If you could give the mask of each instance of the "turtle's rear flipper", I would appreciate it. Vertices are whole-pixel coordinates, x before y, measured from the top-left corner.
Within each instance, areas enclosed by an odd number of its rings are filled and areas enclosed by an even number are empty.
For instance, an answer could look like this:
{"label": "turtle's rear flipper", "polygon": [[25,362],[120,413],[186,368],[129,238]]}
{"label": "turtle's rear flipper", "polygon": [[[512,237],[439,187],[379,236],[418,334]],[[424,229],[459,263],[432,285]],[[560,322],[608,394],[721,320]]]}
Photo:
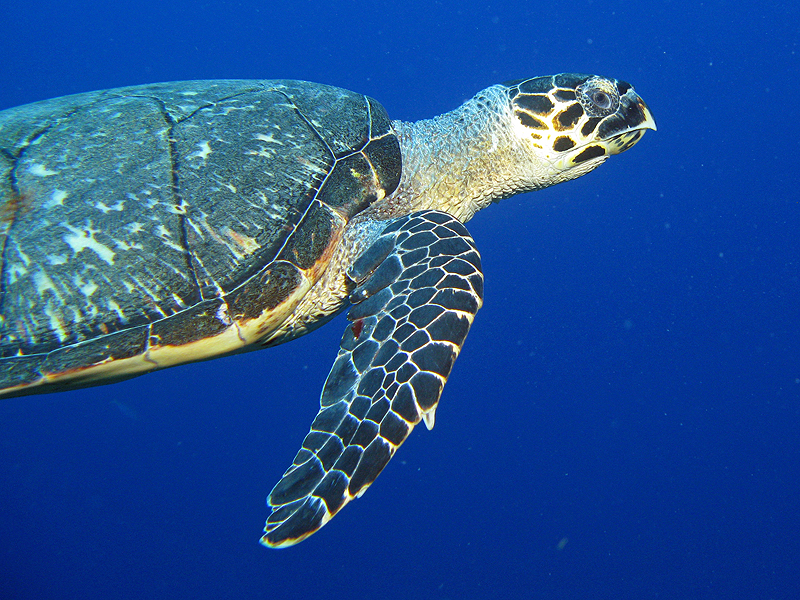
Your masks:
{"label": "turtle's rear flipper", "polygon": [[321,394],[321,409],[292,464],[269,495],[268,502],[273,511],[267,520],[262,543],[273,548],[295,544],[319,529],[350,500],[362,494],[382,470],[416,424],[423,419],[432,428],[434,412],[445,383],[475,315],[482,302],[483,282],[479,254],[465,226],[448,214],[426,210],[394,220],[347,273],[358,285],[349,298],[353,305],[347,317],[353,323],[346,328],[338,355]]}

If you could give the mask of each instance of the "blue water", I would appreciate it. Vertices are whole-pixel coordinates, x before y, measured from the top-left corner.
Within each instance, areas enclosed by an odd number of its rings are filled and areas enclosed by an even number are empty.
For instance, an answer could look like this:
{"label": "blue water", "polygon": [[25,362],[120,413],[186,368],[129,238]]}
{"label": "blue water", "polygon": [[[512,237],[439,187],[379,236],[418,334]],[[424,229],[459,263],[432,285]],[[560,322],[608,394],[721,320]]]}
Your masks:
{"label": "blue water", "polygon": [[412,121],[448,110],[493,82],[564,71],[594,72],[630,81],[651,107],[660,130],[582,179],[490,206],[467,225],[482,251],[487,296],[440,403],[435,430],[417,429],[372,487],[317,534],[288,551],[269,551],[257,544],[267,512],[264,497],[290,463],[316,411],[319,391],[336,352],[343,321],[277,349],[172,369],[108,387],[0,401],[0,599],[308,599],[312,598],[401,599],[793,599],[800,588],[800,280],[800,196],[798,183],[800,6],[795,3],[645,2],[363,2],[309,3],[156,1],[68,2],[4,0],[0,12],[0,108],[65,94],[139,83],[197,78],[298,78],[334,84],[377,97],[393,117]]}

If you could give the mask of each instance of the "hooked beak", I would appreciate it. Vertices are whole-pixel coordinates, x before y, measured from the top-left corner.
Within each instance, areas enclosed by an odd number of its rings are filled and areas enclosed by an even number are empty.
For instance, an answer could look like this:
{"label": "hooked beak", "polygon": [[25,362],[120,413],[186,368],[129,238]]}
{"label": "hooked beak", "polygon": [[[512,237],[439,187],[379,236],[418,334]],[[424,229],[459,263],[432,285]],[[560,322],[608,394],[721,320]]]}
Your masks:
{"label": "hooked beak", "polygon": [[[618,154],[631,148],[642,138],[646,129],[658,130],[655,121],[647,105],[631,88],[620,98],[620,109],[615,118],[604,124],[599,132],[600,137],[607,140],[610,154]],[[604,127],[607,131],[603,131]]]}

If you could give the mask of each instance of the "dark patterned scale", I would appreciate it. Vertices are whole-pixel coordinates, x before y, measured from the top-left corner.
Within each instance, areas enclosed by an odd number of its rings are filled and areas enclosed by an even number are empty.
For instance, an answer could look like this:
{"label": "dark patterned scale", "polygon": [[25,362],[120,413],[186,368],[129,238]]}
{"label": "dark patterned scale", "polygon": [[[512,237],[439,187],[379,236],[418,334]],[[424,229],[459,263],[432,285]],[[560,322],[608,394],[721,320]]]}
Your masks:
{"label": "dark patterned scale", "polygon": [[349,296],[353,305],[347,316],[354,324],[345,331],[340,351],[322,391],[321,408],[292,465],[268,497],[273,512],[267,521],[264,543],[275,546],[295,543],[325,524],[345,503],[361,494],[375,479],[417,423],[424,418],[432,428],[434,411],[445,383],[483,298],[483,281],[479,254],[464,225],[446,213],[427,211],[399,218],[388,227],[350,269],[350,277],[361,284]]}

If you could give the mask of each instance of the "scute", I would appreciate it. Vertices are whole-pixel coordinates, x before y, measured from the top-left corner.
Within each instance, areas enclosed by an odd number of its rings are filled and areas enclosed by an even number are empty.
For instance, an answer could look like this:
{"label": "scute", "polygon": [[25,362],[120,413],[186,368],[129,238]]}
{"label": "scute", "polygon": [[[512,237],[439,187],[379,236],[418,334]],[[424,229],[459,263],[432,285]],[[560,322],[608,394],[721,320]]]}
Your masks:
{"label": "scute", "polygon": [[230,313],[235,321],[244,322],[257,319],[262,313],[274,310],[289,299],[290,295],[301,285],[302,275],[299,268],[295,265],[287,261],[279,260],[273,262],[226,297]]}
{"label": "scute", "polygon": [[[0,112],[0,234],[2,238],[2,265],[0,269],[0,388],[11,388],[72,371],[219,336],[233,340],[227,330],[249,319],[259,321],[248,336],[266,335],[297,305],[304,291],[320,277],[347,221],[374,201],[391,193],[399,182],[401,161],[398,143],[382,105],[371,99],[338,88],[303,82],[278,80],[181,82],[130,87],[65,97]],[[170,365],[195,358],[173,352]],[[134,372],[154,368],[140,362]],[[235,339],[226,345],[225,351],[235,351]]]}

